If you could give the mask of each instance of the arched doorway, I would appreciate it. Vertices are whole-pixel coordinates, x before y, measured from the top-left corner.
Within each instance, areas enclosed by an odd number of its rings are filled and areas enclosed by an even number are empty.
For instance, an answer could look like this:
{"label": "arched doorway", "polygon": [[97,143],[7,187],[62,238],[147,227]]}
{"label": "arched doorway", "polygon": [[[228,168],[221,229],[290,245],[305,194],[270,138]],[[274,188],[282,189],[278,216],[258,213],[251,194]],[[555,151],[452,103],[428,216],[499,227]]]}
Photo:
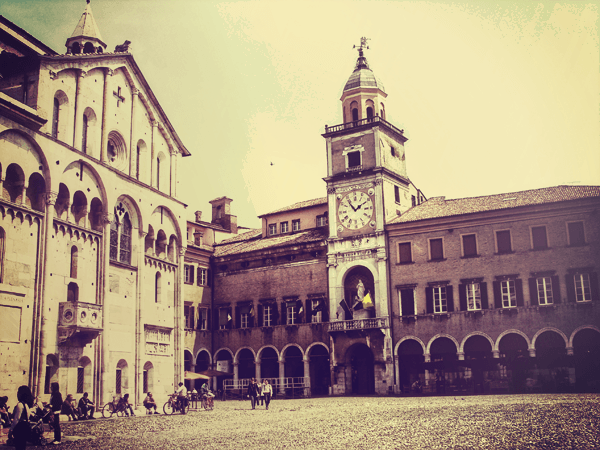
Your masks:
{"label": "arched doorway", "polygon": [[576,382],[576,389],[580,392],[600,392],[600,333],[593,329],[582,329],[576,333],[573,339],[574,359]]}
{"label": "arched doorway", "polygon": [[[216,365],[214,368],[219,371],[228,373],[232,373],[233,369],[233,357],[230,351],[226,350],[220,350],[216,355],[215,359],[216,361]],[[233,378],[233,375],[225,375],[216,377],[217,385],[212,387],[222,391],[223,389],[223,380]]]}
{"label": "arched doorway", "polygon": [[492,346],[488,339],[480,335],[476,335],[468,338],[464,345],[464,353],[465,357],[464,364],[464,373],[459,375],[458,379],[454,381],[456,386],[459,390],[471,390],[475,393],[484,393],[486,390],[486,381],[488,378],[488,372],[494,370],[496,362],[493,360]]}
{"label": "arched doorway", "polygon": [[[184,353],[184,370],[187,371],[193,371],[192,368],[193,368],[195,364],[194,363],[193,356],[189,350],[185,350]],[[187,389],[191,391],[193,388],[193,384],[192,380],[184,380],[184,383]]]}
{"label": "arched doorway", "polygon": [[279,369],[278,356],[276,352],[273,348],[268,347],[263,350],[260,357],[261,363],[261,378],[264,379],[266,378],[278,380],[279,376]]}
{"label": "arched doorway", "polygon": [[296,346],[291,346],[284,350],[284,377],[290,379],[288,382],[288,386],[291,382],[292,388],[286,388],[286,395],[289,396],[295,397],[303,394],[303,389],[296,389],[296,387],[300,385],[304,376],[304,368],[302,351]]}
{"label": "arched doorway", "polygon": [[246,379],[255,378],[255,371],[254,356],[251,350],[247,349],[243,349],[239,351],[238,360],[238,379]]}
{"label": "arched doorway", "polygon": [[435,374],[435,392],[439,395],[445,394],[447,385],[453,384],[457,374],[457,349],[454,341],[446,337],[439,337],[432,342],[430,348],[431,361],[430,366],[430,370],[432,369]]}
{"label": "arched doorway", "polygon": [[545,331],[538,336],[535,342],[536,354],[535,363],[537,370],[537,382],[533,378],[533,382],[545,392],[563,392],[568,391],[570,383],[569,380],[569,363],[566,352],[566,345],[563,337],[553,331]]}
{"label": "arched doorway", "polygon": [[330,359],[328,350],[322,345],[314,345],[309,352],[309,369],[310,375],[311,395],[326,395],[329,393],[330,377]]}
{"label": "arched doorway", "polygon": [[348,359],[351,371],[352,393],[363,395],[372,394],[375,392],[374,361],[373,351],[366,345],[361,343],[352,345],[348,351]]}
{"label": "arched doorway", "polygon": [[419,342],[413,339],[409,339],[404,341],[399,345],[398,350],[399,380],[400,387],[403,392],[407,392],[416,380],[420,379],[422,386],[424,383],[424,370],[423,366],[424,360],[423,347]]}
{"label": "arched doorway", "polygon": [[531,364],[528,351],[528,343],[524,337],[515,333],[509,333],[501,338],[499,345],[500,358],[499,363],[501,364],[500,377],[507,380],[509,384],[509,389],[514,392],[524,392],[526,380]]}
{"label": "arched doorway", "polygon": [[[375,301],[374,280],[373,275],[370,270],[363,266],[358,266],[353,268],[346,274],[344,282],[344,293],[346,302],[353,312],[353,318],[356,319],[375,317]],[[368,295],[370,296],[372,306],[363,308],[363,304],[360,300]],[[346,320],[352,319],[347,317]]]}

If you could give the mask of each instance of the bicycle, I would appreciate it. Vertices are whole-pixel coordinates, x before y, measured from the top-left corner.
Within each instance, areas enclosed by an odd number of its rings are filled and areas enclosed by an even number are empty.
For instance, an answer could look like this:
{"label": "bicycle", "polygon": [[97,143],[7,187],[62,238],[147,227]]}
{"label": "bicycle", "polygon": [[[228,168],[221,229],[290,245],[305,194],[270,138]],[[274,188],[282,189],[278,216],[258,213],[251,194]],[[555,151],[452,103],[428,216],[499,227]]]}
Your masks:
{"label": "bicycle", "polygon": [[178,411],[185,415],[189,410],[189,401],[185,400],[183,406],[176,393],[169,396],[169,400],[165,403],[163,407],[163,411],[165,415],[171,415]]}
{"label": "bicycle", "polygon": [[214,406],[214,398],[213,396],[203,395],[202,398],[201,403],[201,407],[205,409],[206,410],[213,410]]}
{"label": "bicycle", "polygon": [[105,418],[109,418],[113,416],[114,413],[117,417],[121,417],[125,416],[125,409],[121,406],[120,408],[118,401],[113,396],[113,401],[106,404],[102,409],[102,416]]}

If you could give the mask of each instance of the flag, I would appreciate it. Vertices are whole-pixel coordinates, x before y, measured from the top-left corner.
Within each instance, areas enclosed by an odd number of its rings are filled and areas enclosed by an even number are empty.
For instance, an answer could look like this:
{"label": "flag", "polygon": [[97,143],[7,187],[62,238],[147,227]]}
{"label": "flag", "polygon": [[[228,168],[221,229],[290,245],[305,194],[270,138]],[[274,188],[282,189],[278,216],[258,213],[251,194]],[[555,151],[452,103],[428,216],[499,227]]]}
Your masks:
{"label": "flag", "polygon": [[370,308],[374,306],[369,292],[367,292],[367,293],[363,299],[362,304],[363,308]]}
{"label": "flag", "polygon": [[228,318],[228,322],[232,320],[232,316],[228,313],[227,318]]}
{"label": "flag", "polygon": [[352,309],[355,311],[358,310],[363,309],[364,305],[362,304],[364,303],[359,300],[357,300],[354,304]]}
{"label": "flag", "polygon": [[347,320],[346,317],[349,316],[352,318],[352,312],[344,299],[342,299],[338,307],[337,312],[337,318],[341,318],[343,320]]}
{"label": "flag", "polygon": [[249,315],[252,317],[254,317],[254,308],[252,305],[249,312]]}
{"label": "flag", "polygon": [[298,314],[302,314],[303,312],[303,306],[300,306],[298,313]]}

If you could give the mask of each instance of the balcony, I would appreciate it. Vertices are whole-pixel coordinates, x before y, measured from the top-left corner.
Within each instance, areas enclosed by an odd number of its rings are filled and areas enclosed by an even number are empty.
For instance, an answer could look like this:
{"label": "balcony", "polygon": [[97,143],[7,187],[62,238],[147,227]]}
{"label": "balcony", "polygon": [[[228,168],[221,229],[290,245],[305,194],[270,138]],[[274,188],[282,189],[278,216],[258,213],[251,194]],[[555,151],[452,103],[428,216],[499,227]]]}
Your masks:
{"label": "balcony", "polygon": [[59,344],[65,344],[69,343],[75,346],[84,346],[90,343],[99,335],[102,330],[102,309],[101,305],[82,302],[60,302],[59,307],[58,336]]}
{"label": "balcony", "polygon": [[367,128],[374,124],[378,124],[383,125],[387,127],[393,132],[403,137],[404,130],[399,129],[390,123],[378,116],[373,117],[350,122],[333,126],[325,126],[325,135],[363,128]]}
{"label": "balcony", "polygon": [[367,318],[365,319],[361,319],[344,321],[340,321],[330,322],[328,330],[330,332],[336,332],[340,331],[344,332],[351,331],[358,331],[372,329],[378,329],[389,328],[389,322],[388,318]]}

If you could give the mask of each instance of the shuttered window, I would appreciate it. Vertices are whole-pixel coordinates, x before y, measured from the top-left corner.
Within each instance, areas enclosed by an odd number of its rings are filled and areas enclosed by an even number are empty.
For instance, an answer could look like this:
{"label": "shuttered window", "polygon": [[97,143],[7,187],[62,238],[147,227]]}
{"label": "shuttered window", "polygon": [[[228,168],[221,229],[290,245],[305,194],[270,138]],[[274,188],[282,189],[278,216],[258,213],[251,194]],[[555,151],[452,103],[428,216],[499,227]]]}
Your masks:
{"label": "shuttered window", "polygon": [[401,264],[405,264],[412,263],[412,253],[411,244],[412,243],[409,242],[405,243],[399,243],[398,245],[399,257],[399,263]]}

